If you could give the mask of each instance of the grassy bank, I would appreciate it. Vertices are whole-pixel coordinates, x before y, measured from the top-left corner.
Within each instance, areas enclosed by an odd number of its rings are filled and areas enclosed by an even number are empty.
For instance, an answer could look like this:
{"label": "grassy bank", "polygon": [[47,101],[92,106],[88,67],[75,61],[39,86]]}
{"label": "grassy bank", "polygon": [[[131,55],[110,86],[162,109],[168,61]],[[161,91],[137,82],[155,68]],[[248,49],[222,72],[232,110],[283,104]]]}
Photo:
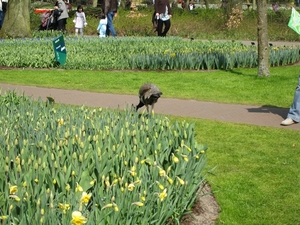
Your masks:
{"label": "grassy bank", "polygon": [[0,78],[0,82],[5,83],[50,87],[81,90],[95,92],[118,93],[131,94],[136,95],[138,89],[143,82],[152,82],[157,84],[164,93],[164,97],[190,99],[228,103],[245,104],[264,105],[288,108],[291,103],[299,72],[299,66],[282,67],[270,68],[271,78],[262,78],[257,76],[257,69],[234,69],[230,71],[210,71],[206,72],[192,71],[98,71],[68,70],[51,70],[47,69],[43,70],[3,70]]}
{"label": "grassy bank", "polygon": [[[237,28],[228,29],[225,25],[224,12],[222,9],[213,9],[197,8],[193,11],[184,10],[180,8],[173,8],[173,16],[171,20],[171,28],[168,34],[170,36],[179,36],[185,38],[214,39],[248,40],[257,40],[257,12],[245,10],[243,14],[243,20]],[[142,7],[135,11],[127,10],[123,8],[119,9],[118,15],[114,20],[115,27],[119,36],[157,36],[152,27],[151,20],[153,9],[152,5],[147,7]],[[300,41],[299,35],[292,30],[287,25],[290,17],[291,11],[290,9],[281,9],[278,14],[271,10],[268,10],[268,24],[269,40],[274,41],[282,40],[289,41]],[[87,18],[88,25],[85,29],[85,35],[97,35],[96,27],[98,26],[99,18],[94,17],[100,14],[100,8],[96,9],[87,7],[85,11]],[[40,15],[36,15],[32,13],[31,20],[31,27],[33,31],[37,29],[40,24]],[[70,17],[67,22],[67,26],[68,34],[74,34],[74,25],[72,21],[74,16],[74,10],[69,13]]]}

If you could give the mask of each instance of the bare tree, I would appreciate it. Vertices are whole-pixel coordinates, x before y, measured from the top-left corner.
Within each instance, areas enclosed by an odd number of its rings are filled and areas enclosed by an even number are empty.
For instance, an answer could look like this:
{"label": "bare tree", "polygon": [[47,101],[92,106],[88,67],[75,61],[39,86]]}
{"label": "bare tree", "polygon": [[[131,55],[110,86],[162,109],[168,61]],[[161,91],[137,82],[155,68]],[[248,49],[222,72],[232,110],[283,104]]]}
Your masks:
{"label": "bare tree", "polygon": [[10,37],[14,38],[21,37],[30,37],[31,32],[30,31],[30,0],[9,0],[8,4],[8,8],[6,14],[5,13],[5,18],[3,26],[0,32],[0,37]]}
{"label": "bare tree", "polygon": [[257,27],[258,33],[258,75],[261,76],[268,76],[270,75],[269,68],[269,56],[268,37],[267,16],[267,0],[259,0],[257,5],[258,15]]}

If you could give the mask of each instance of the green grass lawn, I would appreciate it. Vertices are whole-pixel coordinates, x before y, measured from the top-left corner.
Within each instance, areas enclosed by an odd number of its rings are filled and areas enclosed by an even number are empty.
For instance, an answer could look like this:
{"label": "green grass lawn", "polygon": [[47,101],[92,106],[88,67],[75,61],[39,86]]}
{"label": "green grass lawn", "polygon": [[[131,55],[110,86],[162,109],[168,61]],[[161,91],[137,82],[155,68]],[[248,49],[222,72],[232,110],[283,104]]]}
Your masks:
{"label": "green grass lawn", "polygon": [[152,82],[158,85],[164,94],[164,97],[168,97],[206,101],[243,104],[265,105],[277,107],[290,107],[295,88],[298,82],[299,66],[289,66],[285,67],[270,68],[271,74],[269,78],[257,77],[257,69],[234,69],[230,71],[225,71],[221,70],[215,71],[91,71],[69,70],[26,70],[19,69],[17,70],[2,70],[0,78],[0,82],[5,83],[29,85],[81,90],[96,92],[132,94],[135,96],[140,85],[146,82]]}
{"label": "green grass lawn", "polygon": [[[184,119],[196,124],[196,138],[198,143],[207,144],[209,148],[208,155],[208,170],[215,168],[207,177],[212,187],[221,209],[219,224],[241,225],[266,224],[274,225],[291,224],[300,224],[300,165],[300,158],[299,131],[230,123],[209,120],[175,117],[171,119],[180,120]],[[3,83],[19,84],[82,90],[97,92],[105,92],[136,95],[140,85],[145,82],[155,82],[163,92],[165,97],[171,97],[233,103],[263,105],[270,105],[280,107],[290,107],[299,72],[299,67],[295,66],[286,67],[271,68],[271,76],[267,78],[257,77],[257,69],[235,69],[231,71],[151,71],[87,71],[53,70],[2,70],[0,80]]]}

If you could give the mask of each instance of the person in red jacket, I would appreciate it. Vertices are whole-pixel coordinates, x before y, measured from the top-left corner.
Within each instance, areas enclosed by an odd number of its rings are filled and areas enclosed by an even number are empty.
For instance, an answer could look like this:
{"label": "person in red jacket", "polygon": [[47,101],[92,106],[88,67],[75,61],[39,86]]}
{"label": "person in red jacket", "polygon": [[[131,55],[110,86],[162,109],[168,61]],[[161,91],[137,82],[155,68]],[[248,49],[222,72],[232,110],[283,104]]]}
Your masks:
{"label": "person in red jacket", "polygon": [[[172,16],[172,14],[169,0],[155,0],[154,6],[156,17],[158,20],[157,28],[158,36],[165,37],[170,28],[171,24],[170,19]],[[164,30],[163,28],[164,25]]]}

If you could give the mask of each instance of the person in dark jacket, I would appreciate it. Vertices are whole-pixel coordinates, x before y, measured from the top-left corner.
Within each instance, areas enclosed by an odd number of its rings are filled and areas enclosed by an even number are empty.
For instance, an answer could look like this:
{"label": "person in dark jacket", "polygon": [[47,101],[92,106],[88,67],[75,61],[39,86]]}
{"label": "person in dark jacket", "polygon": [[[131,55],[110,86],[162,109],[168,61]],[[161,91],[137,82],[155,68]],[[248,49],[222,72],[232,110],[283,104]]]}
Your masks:
{"label": "person in dark jacket", "polygon": [[106,32],[107,38],[110,34],[114,37],[118,36],[117,35],[115,29],[113,25],[113,18],[116,17],[117,17],[118,3],[118,1],[116,0],[104,0],[103,9],[102,7],[103,12],[107,19],[107,28]]}
{"label": "person in dark jacket", "polygon": [[[170,19],[172,16],[172,14],[169,0],[155,0],[154,7],[156,15],[156,17],[158,20],[157,28],[158,36],[165,37],[170,28],[171,24]],[[164,29],[163,31],[163,27],[164,25]]]}
{"label": "person in dark jacket", "polygon": [[57,30],[64,31],[62,32],[66,31],[66,25],[68,16],[69,17],[68,13],[68,9],[64,1],[62,0],[56,0],[56,3],[54,9],[59,11],[59,14],[57,18]]}

